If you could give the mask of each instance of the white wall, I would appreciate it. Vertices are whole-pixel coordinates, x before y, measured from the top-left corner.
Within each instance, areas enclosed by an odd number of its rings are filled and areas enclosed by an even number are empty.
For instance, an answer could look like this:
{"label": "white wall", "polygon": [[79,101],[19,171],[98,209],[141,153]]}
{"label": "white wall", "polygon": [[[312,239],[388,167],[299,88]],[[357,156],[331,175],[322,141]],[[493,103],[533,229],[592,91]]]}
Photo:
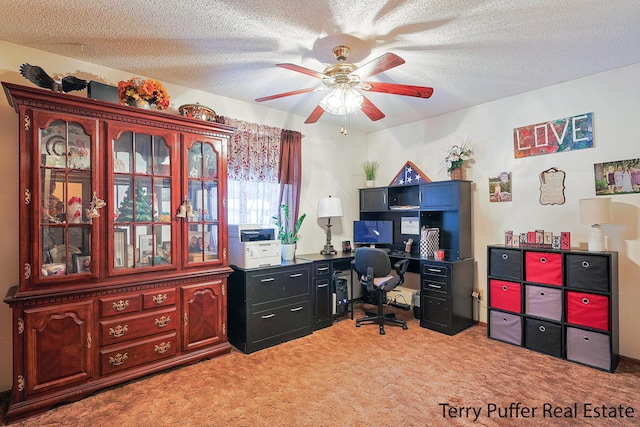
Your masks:
{"label": "white wall", "polygon": [[[366,156],[366,135],[356,131],[350,131],[348,136],[341,135],[339,127],[322,124],[304,125],[305,117],[286,114],[279,111],[170,84],[163,82],[171,98],[171,107],[177,115],[177,107],[183,104],[198,102],[214,109],[218,114],[261,124],[299,131],[303,133],[303,171],[301,197],[301,213],[306,213],[307,217],[301,228],[297,254],[319,253],[325,242],[325,220],[317,220],[317,199],[330,195],[342,197],[346,217],[340,220],[333,220],[332,234],[334,244],[350,238],[352,233],[350,219],[358,217],[358,196],[357,189],[364,181],[359,164]],[[0,147],[3,153],[0,157],[0,179],[2,183],[3,207],[0,211],[0,234],[4,243],[0,247],[0,296],[4,297],[9,288],[18,283],[18,145],[18,116],[6,101],[5,96],[0,96]],[[72,74],[79,77],[113,84],[132,77],[130,73],[110,69],[87,63],[0,41],[0,81],[34,86],[19,74],[19,66],[25,62],[43,67],[49,74]],[[5,303],[0,306],[0,391],[11,389],[12,381],[12,332],[11,311]],[[82,97],[86,93],[75,92]]]}
{"label": "white wall", "polygon": [[[640,64],[631,66],[519,95],[422,121],[382,131],[368,136],[368,156],[383,163],[378,179],[380,183],[388,183],[408,159],[434,181],[448,179],[442,160],[450,146],[467,140],[475,151],[474,161],[466,170],[466,178],[473,181],[473,235],[476,264],[476,286],[486,291],[486,245],[504,243],[504,230],[519,232],[537,229],[552,231],[556,234],[565,231],[571,232],[572,247],[584,246],[590,226],[579,223],[578,199],[595,196],[593,165],[600,162],[640,158],[640,143],[635,127],[640,104]],[[619,251],[620,333],[620,354],[640,360],[640,339],[635,329],[640,321],[640,312],[637,308],[640,298],[640,239],[638,234],[640,213],[640,194],[612,196],[615,223],[602,226],[609,239],[609,249]],[[513,156],[513,128],[581,114],[593,111],[594,131],[594,148],[518,159]],[[566,172],[565,187],[565,203],[561,205],[540,205],[539,200],[539,173],[554,166]],[[490,203],[488,179],[503,171],[512,172],[513,188],[513,202]],[[481,310],[481,320],[486,323],[486,301]]]}

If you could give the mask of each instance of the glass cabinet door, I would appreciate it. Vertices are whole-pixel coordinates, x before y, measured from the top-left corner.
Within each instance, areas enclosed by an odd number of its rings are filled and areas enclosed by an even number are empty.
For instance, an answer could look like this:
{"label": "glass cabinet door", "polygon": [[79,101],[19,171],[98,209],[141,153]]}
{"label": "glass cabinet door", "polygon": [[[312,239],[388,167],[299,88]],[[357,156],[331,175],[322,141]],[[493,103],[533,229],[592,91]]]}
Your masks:
{"label": "glass cabinet door", "polygon": [[220,156],[215,142],[204,140],[197,140],[188,145],[186,154],[187,180],[186,198],[183,204],[185,211],[185,219],[187,223],[187,251],[186,258],[188,264],[199,264],[205,262],[219,261],[220,257],[219,202],[219,180],[218,176]]}
{"label": "glass cabinet door", "polygon": [[34,150],[37,155],[33,157],[39,172],[39,186],[35,188],[34,200],[36,212],[40,212],[33,217],[40,223],[34,235],[39,236],[39,244],[34,246],[37,251],[32,258],[32,267],[37,270],[33,276],[35,282],[51,282],[98,275],[98,259],[92,259],[93,220],[88,214],[93,192],[97,187],[94,177],[93,165],[96,125],[95,121],[72,118],[66,119],[62,116],[45,113],[34,112],[35,132],[34,139]]}
{"label": "glass cabinet door", "polygon": [[172,194],[173,179],[172,173],[172,136],[127,130],[123,130],[111,136],[112,194],[113,201],[112,246],[109,269],[111,273],[130,273],[131,269],[140,271],[176,266],[173,259],[174,231],[172,224],[172,213],[175,209]]}

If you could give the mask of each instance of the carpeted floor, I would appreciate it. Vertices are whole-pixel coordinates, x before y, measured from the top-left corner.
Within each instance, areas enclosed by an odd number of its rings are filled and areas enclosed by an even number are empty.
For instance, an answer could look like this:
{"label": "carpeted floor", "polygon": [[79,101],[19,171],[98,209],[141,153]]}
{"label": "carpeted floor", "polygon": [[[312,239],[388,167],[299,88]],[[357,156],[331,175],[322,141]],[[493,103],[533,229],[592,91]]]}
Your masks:
{"label": "carpeted floor", "polygon": [[[488,339],[485,326],[474,326],[452,337],[421,328],[410,312],[400,310],[397,315],[410,321],[408,330],[388,325],[385,336],[379,335],[377,325],[364,325],[358,329],[350,318],[300,339],[248,355],[235,351],[228,355],[159,374],[101,392],[80,401],[60,407],[15,424],[21,426],[308,426],[318,427],[355,426],[443,426],[448,425],[507,426],[640,425],[640,366],[624,362],[611,374]],[[360,315],[361,306],[356,305],[356,315]]]}

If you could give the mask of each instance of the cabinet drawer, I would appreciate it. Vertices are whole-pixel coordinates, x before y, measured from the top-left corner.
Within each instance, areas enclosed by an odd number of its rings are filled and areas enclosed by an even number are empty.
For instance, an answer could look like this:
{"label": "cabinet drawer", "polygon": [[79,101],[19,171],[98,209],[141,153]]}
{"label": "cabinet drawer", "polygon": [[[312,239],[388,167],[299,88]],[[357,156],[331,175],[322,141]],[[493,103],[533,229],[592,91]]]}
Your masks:
{"label": "cabinet drawer", "polygon": [[566,337],[567,355],[567,359],[607,370],[611,370],[611,363],[610,336],[606,334],[590,331],[583,330],[576,328],[568,327]]}
{"label": "cabinet drawer", "polygon": [[439,277],[442,282],[443,278],[450,279],[450,273],[451,269],[447,265],[439,264],[434,264],[424,263],[422,267],[422,274],[425,276],[430,276]]}
{"label": "cabinet drawer", "polygon": [[562,320],[562,293],[561,289],[557,289],[546,287],[530,285],[525,285],[525,313],[536,316],[558,321]]}
{"label": "cabinet drawer", "polygon": [[101,375],[105,375],[111,373],[169,357],[175,355],[176,351],[176,333],[166,335],[138,341],[133,341],[125,345],[115,346],[108,347],[100,351],[101,365]]}
{"label": "cabinet drawer", "polygon": [[489,327],[489,336],[492,338],[521,346],[522,338],[522,320],[520,316],[503,312],[491,310],[490,312]]}
{"label": "cabinet drawer", "polygon": [[423,291],[430,292],[437,292],[445,295],[449,295],[450,288],[449,284],[439,281],[435,281],[426,279],[422,279],[422,287]]}
{"label": "cabinet drawer", "polygon": [[314,266],[314,276],[321,276],[326,275],[331,273],[330,267],[330,263],[326,262],[321,262],[323,263],[315,263]]}
{"label": "cabinet drawer", "polygon": [[265,274],[257,274],[249,278],[247,293],[251,305],[270,302],[296,296],[309,294],[309,269],[302,268],[283,271],[276,271]]}
{"label": "cabinet drawer", "polygon": [[521,311],[521,286],[519,283],[490,279],[490,307],[520,313]]}
{"label": "cabinet drawer", "polygon": [[263,340],[285,334],[296,330],[310,327],[310,309],[308,300],[300,303],[286,305],[270,310],[259,311],[251,314],[248,327],[250,339],[248,340],[252,345]]}
{"label": "cabinet drawer", "polygon": [[538,252],[533,252],[527,251],[525,254],[525,280],[531,282],[541,283],[558,286],[562,286],[562,254],[558,253]]}
{"label": "cabinet drawer", "polygon": [[566,269],[567,281],[566,286],[572,288],[578,288],[591,291],[604,292],[609,292],[610,287],[609,278],[609,258],[604,256],[585,255],[573,254],[567,254],[566,259],[567,266]]}
{"label": "cabinet drawer", "polygon": [[525,318],[525,347],[534,350],[554,356],[558,357],[562,357],[562,329],[561,325],[537,319]]}
{"label": "cabinet drawer", "polygon": [[450,300],[447,298],[427,296],[423,296],[421,303],[422,316],[425,321],[437,324],[441,326],[448,327],[450,322]]}
{"label": "cabinet drawer", "polygon": [[142,310],[142,299],[140,294],[131,294],[127,295],[122,295],[111,298],[101,298],[99,301],[101,317],[111,316],[126,313],[136,312]]}
{"label": "cabinet drawer", "polygon": [[172,288],[173,289],[157,290],[143,293],[143,308],[144,310],[160,307],[175,305],[176,301],[176,291]]}
{"label": "cabinet drawer", "polygon": [[101,337],[103,347],[104,346],[158,333],[175,330],[178,320],[179,322],[176,306],[165,310],[131,316],[122,316],[100,321]]}
{"label": "cabinet drawer", "polygon": [[491,248],[490,251],[490,276],[500,277],[501,278],[521,281],[522,267],[522,262],[521,251],[517,250]]}
{"label": "cabinet drawer", "polygon": [[609,330],[609,300],[607,296],[585,293],[569,291],[566,295],[567,315],[567,322],[572,324],[584,326],[602,330]]}

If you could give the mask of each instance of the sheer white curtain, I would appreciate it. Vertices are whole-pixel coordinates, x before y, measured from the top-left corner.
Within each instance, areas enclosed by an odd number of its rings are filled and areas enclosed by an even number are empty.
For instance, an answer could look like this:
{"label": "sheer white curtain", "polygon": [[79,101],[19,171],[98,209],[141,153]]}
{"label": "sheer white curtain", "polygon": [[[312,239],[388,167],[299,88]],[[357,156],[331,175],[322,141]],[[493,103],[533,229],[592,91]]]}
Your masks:
{"label": "sheer white curtain", "polygon": [[246,122],[225,117],[225,123],[238,128],[229,142],[228,153],[228,224],[254,224],[268,226],[273,225],[272,217],[278,213],[280,186],[278,179],[280,163],[280,150],[282,129]]}

